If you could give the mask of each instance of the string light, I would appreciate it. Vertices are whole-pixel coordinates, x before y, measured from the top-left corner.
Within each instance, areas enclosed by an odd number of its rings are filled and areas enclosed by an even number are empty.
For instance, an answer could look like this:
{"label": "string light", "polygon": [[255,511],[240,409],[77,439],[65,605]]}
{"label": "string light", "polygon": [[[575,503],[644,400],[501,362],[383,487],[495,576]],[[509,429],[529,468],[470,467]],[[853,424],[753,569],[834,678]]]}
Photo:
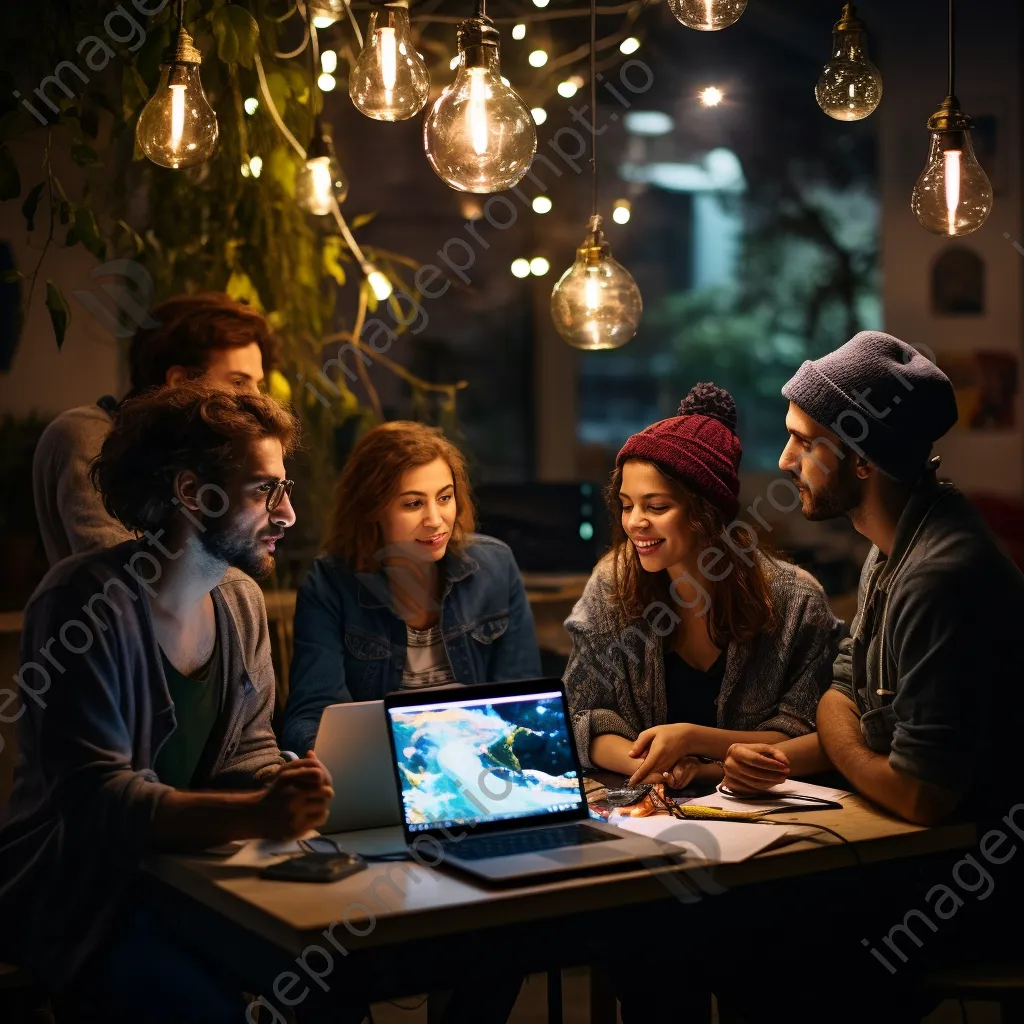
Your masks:
{"label": "string light", "polygon": [[191,167],[207,160],[215,150],[219,135],[217,118],[205,95],[200,78],[201,55],[183,24],[185,0],[179,0],[176,32],[173,42],[163,53],[159,83],[140,115],[136,127],[136,141],[147,158],[161,166],[174,169]]}
{"label": "string light", "polygon": [[514,40],[520,41],[525,39],[527,26],[523,23],[519,23],[513,26],[512,33],[511,33]]}
{"label": "string light", "polygon": [[628,37],[621,42],[619,46],[620,52],[626,55],[629,55],[637,51],[640,47],[640,41],[634,37]]}
{"label": "string light", "polygon": [[321,67],[322,71],[332,75],[336,72],[338,64],[338,57],[336,52],[332,50],[324,50],[321,55]]}
{"label": "string light", "polygon": [[543,214],[549,213],[553,206],[552,200],[547,195],[537,195],[532,202],[532,208],[536,214]]}
{"label": "string light", "polygon": [[629,222],[631,215],[631,205],[629,199],[619,199],[615,201],[613,208],[612,218],[615,223],[620,225],[624,225]]}
{"label": "string light", "polygon": [[531,109],[531,115],[536,125],[543,125],[547,119],[547,114],[545,109],[541,107],[536,107]]}
{"label": "string light", "polygon": [[516,278],[523,279],[530,276],[530,261],[524,258],[516,258],[511,265],[511,272]]}
{"label": "string light", "polygon": [[544,276],[550,271],[550,263],[546,258],[537,256],[531,259],[529,265],[531,274],[540,277]]}
{"label": "string light", "polygon": [[570,98],[574,96],[578,90],[578,86],[570,80],[566,80],[559,83],[557,87],[558,94],[564,98]]}
{"label": "string light", "polygon": [[530,65],[536,68],[544,67],[548,60],[548,55],[546,51],[542,49],[538,49],[533,51],[529,54],[528,61]]}
{"label": "string light", "polygon": [[337,82],[334,76],[326,72],[319,75],[316,83],[321,92],[331,92],[336,88]]}
{"label": "string light", "polygon": [[[594,118],[591,122],[592,211],[586,236],[571,267],[566,270],[552,291],[550,307],[554,325],[566,342],[579,349],[592,350],[616,348],[628,342],[635,335],[642,313],[642,299],[634,279],[624,267],[612,258],[610,247],[604,235],[598,208],[597,132]],[[591,109],[596,111],[596,0],[590,0],[590,50],[589,54]]]}
{"label": "string light", "polygon": [[255,115],[260,103],[256,97],[249,97],[245,99],[243,106],[247,115],[251,116]]}
{"label": "string light", "polygon": [[715,107],[721,104],[725,96],[718,87],[711,86],[702,90],[699,95],[700,100],[703,105],[707,107]]}
{"label": "string light", "polygon": [[310,17],[312,26],[318,29],[325,29],[334,24],[345,12],[345,0],[307,0],[308,6],[308,16]]}

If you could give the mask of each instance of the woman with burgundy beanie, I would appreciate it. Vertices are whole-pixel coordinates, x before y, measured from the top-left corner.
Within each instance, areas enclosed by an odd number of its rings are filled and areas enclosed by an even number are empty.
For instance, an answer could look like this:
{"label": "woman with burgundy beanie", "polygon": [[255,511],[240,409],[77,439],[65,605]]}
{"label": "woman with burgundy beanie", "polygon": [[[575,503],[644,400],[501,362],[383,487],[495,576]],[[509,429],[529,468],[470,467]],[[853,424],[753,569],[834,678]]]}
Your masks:
{"label": "woman with burgundy beanie", "polygon": [[578,748],[584,763],[630,776],[632,781],[668,781],[677,786],[722,780],[721,762],[732,742],[777,742],[813,731],[818,698],[831,682],[840,628],[819,585],[808,573],[756,550],[755,539],[743,524],[732,525],[730,545],[723,531],[737,519],[741,446],[736,433],[736,405],[727,391],[709,383],[695,385],[675,415],[631,436],[618,454],[607,496],[614,540],[565,624],[573,643],[565,676]]}

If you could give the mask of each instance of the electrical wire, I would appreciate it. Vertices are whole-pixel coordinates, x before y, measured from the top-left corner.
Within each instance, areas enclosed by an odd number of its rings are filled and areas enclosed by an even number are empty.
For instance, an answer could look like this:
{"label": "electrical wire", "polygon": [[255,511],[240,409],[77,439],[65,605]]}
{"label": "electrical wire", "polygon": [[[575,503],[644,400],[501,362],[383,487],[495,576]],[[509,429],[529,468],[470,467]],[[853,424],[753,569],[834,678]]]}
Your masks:
{"label": "electrical wire", "polygon": [[590,0],[590,44],[589,61],[591,105],[590,114],[591,141],[592,187],[592,216],[596,216],[598,212],[598,178],[596,121],[597,111],[596,88],[596,21],[597,15],[596,0]]}
{"label": "electrical wire", "polygon": [[948,96],[955,96],[955,59],[954,36],[954,0],[948,0]]}

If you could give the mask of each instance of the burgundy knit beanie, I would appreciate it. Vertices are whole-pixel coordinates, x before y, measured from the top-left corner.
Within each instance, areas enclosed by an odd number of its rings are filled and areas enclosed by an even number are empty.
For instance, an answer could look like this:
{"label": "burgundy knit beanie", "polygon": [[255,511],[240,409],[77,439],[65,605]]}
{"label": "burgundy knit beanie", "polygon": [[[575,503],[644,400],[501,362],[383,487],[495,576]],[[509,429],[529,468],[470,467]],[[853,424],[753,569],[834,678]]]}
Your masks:
{"label": "burgundy knit beanie", "polygon": [[729,392],[711,383],[699,383],[693,387],[680,406],[677,415],[654,424],[629,438],[618,454],[615,465],[620,468],[627,459],[638,459],[654,463],[667,474],[710,501],[732,522],[738,510],[739,468],[743,448],[736,434],[737,414],[735,402]]}

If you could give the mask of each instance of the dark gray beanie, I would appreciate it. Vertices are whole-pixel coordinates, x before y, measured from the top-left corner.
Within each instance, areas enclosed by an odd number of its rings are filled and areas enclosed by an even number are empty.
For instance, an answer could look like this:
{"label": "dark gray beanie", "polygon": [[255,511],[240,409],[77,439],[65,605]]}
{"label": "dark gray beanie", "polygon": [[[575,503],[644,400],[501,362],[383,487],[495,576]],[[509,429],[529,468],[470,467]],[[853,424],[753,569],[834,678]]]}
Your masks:
{"label": "dark gray beanie", "polygon": [[904,482],[915,482],[925,467],[933,444],[955,424],[958,415],[952,383],[936,365],[909,345],[888,334],[865,330],[834,351],[818,359],[805,361],[782,390],[783,395],[889,476]]}

